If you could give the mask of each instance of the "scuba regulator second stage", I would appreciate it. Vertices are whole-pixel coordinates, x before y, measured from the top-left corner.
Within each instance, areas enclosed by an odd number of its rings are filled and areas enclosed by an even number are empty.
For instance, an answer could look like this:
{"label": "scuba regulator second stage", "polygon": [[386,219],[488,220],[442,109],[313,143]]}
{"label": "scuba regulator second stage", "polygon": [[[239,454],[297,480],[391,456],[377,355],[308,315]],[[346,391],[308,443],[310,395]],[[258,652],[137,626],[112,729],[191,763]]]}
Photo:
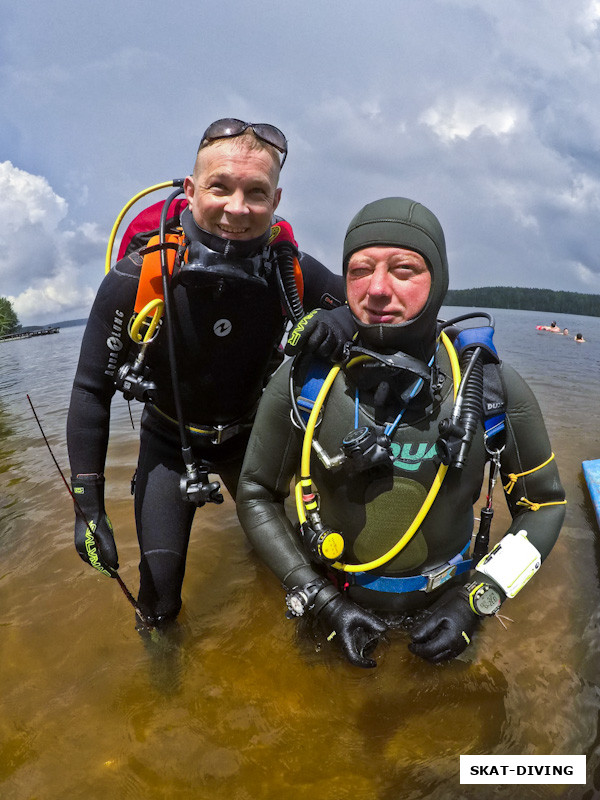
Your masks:
{"label": "scuba regulator second stage", "polygon": [[345,463],[353,470],[357,472],[363,472],[369,469],[384,465],[390,465],[391,456],[391,439],[384,433],[378,433],[373,427],[363,426],[352,430],[343,437],[341,448],[345,458]]}

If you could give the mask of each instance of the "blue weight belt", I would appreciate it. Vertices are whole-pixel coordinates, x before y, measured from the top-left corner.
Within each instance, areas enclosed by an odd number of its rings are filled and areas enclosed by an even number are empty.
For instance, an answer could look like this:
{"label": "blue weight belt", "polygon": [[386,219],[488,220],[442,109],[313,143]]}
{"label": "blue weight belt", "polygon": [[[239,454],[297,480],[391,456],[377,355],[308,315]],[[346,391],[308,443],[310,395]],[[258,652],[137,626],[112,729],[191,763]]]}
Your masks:
{"label": "blue weight belt", "polygon": [[473,564],[472,559],[462,559],[470,545],[470,539],[462,551],[443,565],[421,575],[403,577],[381,576],[375,576],[368,572],[360,572],[349,575],[345,572],[345,577],[349,579],[350,585],[358,585],[374,591],[396,593],[402,593],[416,591],[432,591],[450,579],[471,569]]}

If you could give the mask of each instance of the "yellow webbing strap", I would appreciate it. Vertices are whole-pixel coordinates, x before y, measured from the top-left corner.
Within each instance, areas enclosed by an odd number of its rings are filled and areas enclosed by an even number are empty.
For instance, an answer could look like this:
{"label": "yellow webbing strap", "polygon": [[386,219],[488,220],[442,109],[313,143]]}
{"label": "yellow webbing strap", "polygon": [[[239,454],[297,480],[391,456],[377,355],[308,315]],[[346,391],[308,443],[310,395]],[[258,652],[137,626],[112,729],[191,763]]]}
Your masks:
{"label": "yellow webbing strap", "polygon": [[523,497],[515,504],[521,506],[528,507],[532,511],[538,511],[542,506],[564,505],[568,502],[566,499],[562,501],[553,501],[540,503],[531,501],[524,497]]}
{"label": "yellow webbing strap", "polygon": [[516,483],[519,478],[533,473],[541,469],[550,463],[556,455],[552,452],[550,457],[543,463],[529,470],[519,473],[509,473],[507,476],[509,480],[507,484],[503,487],[506,494],[510,494]]}

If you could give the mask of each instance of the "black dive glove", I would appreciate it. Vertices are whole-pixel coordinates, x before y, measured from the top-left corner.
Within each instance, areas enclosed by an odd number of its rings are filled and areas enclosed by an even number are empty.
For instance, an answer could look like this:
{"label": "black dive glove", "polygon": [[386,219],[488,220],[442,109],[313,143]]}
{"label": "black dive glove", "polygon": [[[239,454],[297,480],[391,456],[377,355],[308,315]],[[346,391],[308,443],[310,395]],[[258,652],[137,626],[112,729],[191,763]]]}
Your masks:
{"label": "black dive glove", "polygon": [[445,592],[428,610],[424,620],[416,625],[411,632],[412,643],[408,645],[411,652],[432,663],[437,663],[454,658],[465,650],[479,626],[481,619],[471,609],[465,589],[461,587],[453,587]]}
{"label": "black dive glove", "polygon": [[71,478],[72,491],[77,502],[75,506],[76,517],[75,524],[75,545],[78,553],[83,560],[99,571],[112,577],[118,568],[118,556],[113,534],[112,524],[106,514],[104,504],[104,477],[92,476],[79,476]]}
{"label": "black dive glove", "polygon": [[335,638],[347,659],[354,665],[365,668],[376,667],[376,661],[367,656],[373,651],[379,642],[379,638],[386,632],[387,626],[377,617],[346,598],[338,594],[333,597],[318,613],[318,619],[328,639]]}
{"label": "black dive glove", "polygon": [[308,351],[333,362],[338,362],[342,360],[344,344],[352,339],[357,330],[354,320],[348,306],[344,305],[332,310],[316,309],[303,317],[290,332],[284,350],[285,354],[293,357],[301,351]]}

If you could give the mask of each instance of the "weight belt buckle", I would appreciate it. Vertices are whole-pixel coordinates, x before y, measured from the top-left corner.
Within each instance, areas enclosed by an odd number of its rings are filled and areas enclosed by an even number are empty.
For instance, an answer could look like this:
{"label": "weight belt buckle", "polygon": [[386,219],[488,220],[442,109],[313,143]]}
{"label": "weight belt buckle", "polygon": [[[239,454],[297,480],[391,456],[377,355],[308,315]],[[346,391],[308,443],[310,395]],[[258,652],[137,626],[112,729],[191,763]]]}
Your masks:
{"label": "weight belt buckle", "polygon": [[427,578],[427,584],[423,591],[430,592],[436,589],[456,574],[457,565],[446,564],[428,573],[424,573],[424,577]]}
{"label": "weight belt buckle", "polygon": [[233,435],[237,426],[235,425],[223,425],[217,424],[214,428],[211,443],[215,445],[218,445],[225,441]]}

